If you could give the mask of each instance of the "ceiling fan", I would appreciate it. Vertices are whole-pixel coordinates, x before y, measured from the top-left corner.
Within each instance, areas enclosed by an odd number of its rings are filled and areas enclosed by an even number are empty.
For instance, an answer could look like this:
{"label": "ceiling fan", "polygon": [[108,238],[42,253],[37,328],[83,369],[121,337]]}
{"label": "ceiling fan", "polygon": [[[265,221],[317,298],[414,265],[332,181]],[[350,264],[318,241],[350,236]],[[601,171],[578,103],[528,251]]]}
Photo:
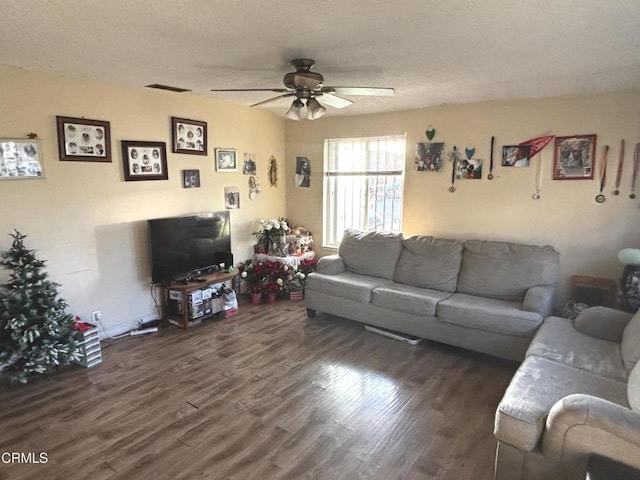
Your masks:
{"label": "ceiling fan", "polygon": [[240,89],[214,89],[210,91],[221,92],[264,91],[282,94],[251,105],[251,107],[263,105],[283,98],[294,97],[292,104],[286,114],[287,118],[294,120],[302,120],[302,109],[306,106],[308,118],[312,120],[319,118],[326,112],[326,108],[323,104],[335,108],[346,108],[354,102],[339,95],[393,96],[395,92],[393,88],[366,87],[338,87],[324,86],[324,77],[319,73],[310,71],[316,62],[311,59],[295,59],[290,62],[297,71],[285,74],[283,78],[284,88]]}

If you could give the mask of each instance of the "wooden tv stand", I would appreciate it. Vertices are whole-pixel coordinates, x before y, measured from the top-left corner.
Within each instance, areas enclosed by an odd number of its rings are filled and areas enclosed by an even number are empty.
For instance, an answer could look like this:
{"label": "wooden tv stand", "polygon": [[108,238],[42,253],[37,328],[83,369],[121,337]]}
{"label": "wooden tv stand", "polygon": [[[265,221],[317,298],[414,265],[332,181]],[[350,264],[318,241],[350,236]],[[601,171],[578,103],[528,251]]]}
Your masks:
{"label": "wooden tv stand", "polygon": [[[177,283],[162,287],[162,302],[163,318],[170,323],[179,327],[186,329],[190,326],[201,323],[201,321],[211,318],[215,314],[206,315],[199,318],[194,321],[189,322],[189,315],[188,294],[194,291],[203,289],[211,285],[223,283],[232,280],[232,289],[236,290],[236,279],[239,274],[239,270],[234,268],[232,272],[221,271],[210,274],[202,275],[198,278],[202,278],[206,281],[200,282],[190,282],[186,285]],[[167,307],[169,304],[169,291],[177,291],[181,293],[181,300],[176,300],[181,302],[181,314],[177,314],[169,313]]]}

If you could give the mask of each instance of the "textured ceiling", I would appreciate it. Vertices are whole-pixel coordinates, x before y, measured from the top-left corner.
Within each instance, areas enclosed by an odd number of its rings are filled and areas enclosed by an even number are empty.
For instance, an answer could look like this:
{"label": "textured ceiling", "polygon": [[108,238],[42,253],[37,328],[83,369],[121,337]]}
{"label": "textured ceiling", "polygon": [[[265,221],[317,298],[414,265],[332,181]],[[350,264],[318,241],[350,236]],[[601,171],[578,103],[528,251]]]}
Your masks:
{"label": "textured ceiling", "polygon": [[[177,86],[193,90],[184,94],[219,98],[247,105],[275,96],[269,92],[247,93],[212,93],[211,88],[282,88],[282,75],[293,70],[288,62],[294,58],[313,58],[317,61],[316,70],[325,76],[325,85],[395,87],[395,97],[350,97],[356,104],[342,110],[328,109],[327,115],[361,114],[410,109],[441,104],[602,92],[640,87],[640,0],[558,0],[554,2],[533,0],[406,0],[394,2],[358,0],[298,1],[290,2],[247,0],[82,0],[0,0],[0,64],[138,87],[154,83]],[[264,105],[281,116],[289,106],[290,99]]]}

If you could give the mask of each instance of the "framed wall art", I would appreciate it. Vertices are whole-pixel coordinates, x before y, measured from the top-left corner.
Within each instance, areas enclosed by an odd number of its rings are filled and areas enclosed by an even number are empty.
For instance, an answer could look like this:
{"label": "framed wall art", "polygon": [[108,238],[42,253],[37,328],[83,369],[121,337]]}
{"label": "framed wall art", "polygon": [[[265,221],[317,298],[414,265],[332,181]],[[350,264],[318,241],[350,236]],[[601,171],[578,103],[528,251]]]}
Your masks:
{"label": "framed wall art", "polygon": [[121,140],[125,181],[164,180],[168,179],[167,165],[166,146],[165,142],[135,141],[131,141]]}
{"label": "framed wall art", "polygon": [[596,141],[596,134],[578,135],[555,138],[553,180],[569,180],[594,179],[594,172]]}
{"label": "framed wall art", "polygon": [[183,170],[183,188],[200,188],[200,171],[196,169],[191,170]]}
{"label": "framed wall art", "polygon": [[207,123],[202,121],[173,117],[171,117],[172,123],[172,153],[179,153],[197,155],[207,155]]}
{"label": "framed wall art", "polygon": [[216,162],[216,171],[223,172],[234,172],[238,171],[236,149],[216,148],[215,152]]}
{"label": "framed wall art", "polygon": [[443,155],[445,144],[443,143],[419,142],[416,146],[416,152],[415,163],[418,171],[431,171],[438,172],[443,164]]}
{"label": "framed wall art", "polygon": [[57,125],[59,156],[60,160],[65,161],[111,162],[111,148],[110,125],[109,121],[94,120],[79,118],[56,116]]}
{"label": "framed wall art", "polygon": [[530,159],[531,147],[528,145],[505,145],[502,150],[502,166],[509,167],[530,167]]}
{"label": "framed wall art", "polygon": [[0,139],[0,179],[13,179],[44,178],[44,171],[39,140],[33,139]]}

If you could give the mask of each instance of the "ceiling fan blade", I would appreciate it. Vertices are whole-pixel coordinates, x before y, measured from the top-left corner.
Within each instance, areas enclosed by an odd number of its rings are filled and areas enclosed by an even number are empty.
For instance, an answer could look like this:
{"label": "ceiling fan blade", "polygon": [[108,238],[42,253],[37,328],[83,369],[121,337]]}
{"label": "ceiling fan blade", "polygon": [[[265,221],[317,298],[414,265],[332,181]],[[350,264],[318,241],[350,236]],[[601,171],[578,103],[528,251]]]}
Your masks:
{"label": "ceiling fan blade", "polygon": [[347,107],[353,104],[354,102],[350,100],[340,97],[329,92],[327,92],[317,96],[317,97],[320,102],[332,107],[340,109]]}
{"label": "ceiling fan blade", "polygon": [[252,107],[263,105],[280,99],[283,98],[294,96],[294,93],[288,93],[281,95],[256,103],[252,105],[249,106]]}
{"label": "ceiling fan blade", "polygon": [[391,96],[395,95],[395,90],[392,88],[370,87],[325,87],[322,89],[332,93],[343,95],[357,95],[380,96]]}
{"label": "ceiling fan blade", "polygon": [[209,91],[216,92],[242,92],[265,91],[279,93],[283,93],[291,91],[289,89],[281,88],[265,88],[263,89],[212,89]]}

